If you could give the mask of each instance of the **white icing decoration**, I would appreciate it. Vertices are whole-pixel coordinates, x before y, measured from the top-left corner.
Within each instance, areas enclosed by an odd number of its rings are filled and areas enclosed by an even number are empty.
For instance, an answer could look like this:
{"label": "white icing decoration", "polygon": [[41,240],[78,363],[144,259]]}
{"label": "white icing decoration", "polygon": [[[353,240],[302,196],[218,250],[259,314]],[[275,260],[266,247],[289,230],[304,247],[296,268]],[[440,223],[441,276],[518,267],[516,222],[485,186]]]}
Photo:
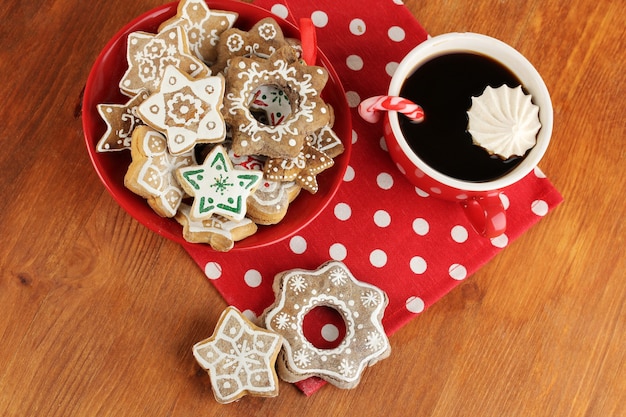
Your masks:
{"label": "white icing decoration", "polygon": [[520,86],[513,88],[503,85],[495,89],[489,85],[479,97],[472,97],[472,107],[467,111],[468,119],[468,130],[475,144],[482,147],[492,154],[496,154],[506,159],[514,155],[523,156],[526,151],[534,146],[536,142],[536,136],[541,126],[538,115],[539,107],[533,103],[530,95],[525,95]]}

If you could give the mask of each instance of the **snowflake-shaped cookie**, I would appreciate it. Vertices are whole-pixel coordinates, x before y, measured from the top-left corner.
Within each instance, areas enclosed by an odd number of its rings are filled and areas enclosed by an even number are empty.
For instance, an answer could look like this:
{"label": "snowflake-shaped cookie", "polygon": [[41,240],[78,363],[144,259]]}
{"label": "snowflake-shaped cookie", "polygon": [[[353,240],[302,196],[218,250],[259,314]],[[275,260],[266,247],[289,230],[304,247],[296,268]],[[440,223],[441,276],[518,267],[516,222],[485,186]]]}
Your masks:
{"label": "snowflake-shaped cookie", "polygon": [[210,10],[205,1],[206,0],[181,0],[178,6],[176,15],[159,26],[159,31],[167,30],[175,26],[180,26],[184,29],[188,36],[190,50],[199,58],[209,64],[213,63],[217,57],[217,47],[221,34],[232,27],[239,14],[234,12],[218,10]]}
{"label": "snowflake-shaped cookie", "polygon": [[148,94],[146,90],[140,90],[139,93],[124,104],[99,104],[97,107],[99,113],[105,122],[107,127],[106,131],[97,144],[96,148],[98,152],[102,152],[117,151],[130,148],[133,130],[137,127],[144,124],[137,112],[138,105],[148,98]]}
{"label": "snowflake-shaped cookie", "polygon": [[202,61],[190,53],[186,33],[179,27],[173,27],[157,34],[152,34],[144,32],[134,32],[129,34],[127,42],[127,59],[129,67],[121,79],[119,85],[122,92],[132,97],[144,89],[151,93],[159,87],[166,67],[172,65],[193,77],[210,75],[210,71]]}
{"label": "snowflake-shaped cookie", "polygon": [[[357,281],[344,264],[337,261],[329,261],[313,271],[297,269],[284,272],[276,276],[273,286],[276,298],[275,303],[266,310],[263,318],[267,329],[272,330],[282,335],[284,339],[283,348],[277,362],[278,372],[281,378],[289,382],[296,382],[312,376],[317,376],[341,388],[353,388],[358,384],[365,368],[388,356],[390,352],[390,346],[381,322],[388,299],[384,292],[371,284]],[[340,313],[346,325],[346,335],[337,347],[330,349],[317,348],[305,337],[302,326],[305,318],[310,311],[319,306],[331,307]]]}
{"label": "snowflake-shaped cookie", "polygon": [[259,171],[238,169],[234,168],[225,148],[220,145],[216,145],[205,159],[203,164],[179,169],[176,175],[183,189],[194,198],[192,205],[191,217],[198,220],[206,219],[215,214],[221,215],[230,219],[240,221],[246,216],[246,201],[248,197],[256,188],[263,178],[263,173]]}
{"label": "snowflake-shaped cookie", "polygon": [[157,90],[139,106],[138,111],[144,121],[156,129],[165,133],[168,139],[168,146],[172,154],[178,154],[189,151],[198,143],[209,143],[222,142],[226,134],[226,127],[220,109],[221,109],[224,90],[224,78],[220,75],[193,79],[173,66],[168,66],[165,70],[162,82]]}
{"label": "snowflake-shaped cookie", "polygon": [[[323,67],[308,66],[297,59],[297,53],[290,47],[284,47],[273,54],[267,59],[257,59],[242,57],[234,58],[227,73],[227,89],[224,99],[224,119],[232,127],[233,151],[239,155],[249,155],[258,154],[270,157],[283,158],[292,158],[297,156],[301,151],[309,134],[328,124],[331,116],[331,111],[320,95],[328,79],[328,73]],[[258,120],[249,106],[260,86],[272,85],[281,90],[292,107],[290,112],[281,123],[274,125],[264,123]]]}
{"label": "snowflake-shaped cookie", "polygon": [[195,358],[201,367],[207,371],[210,377],[213,392],[217,401],[224,404],[235,401],[247,394],[268,397],[278,396],[279,385],[274,366],[281,344],[281,337],[275,333],[256,326],[243,316],[236,308],[231,306],[224,311],[212,336],[194,345],[193,352]]}
{"label": "snowflake-shaped cookie", "polygon": [[148,204],[162,217],[174,217],[185,193],[175,178],[175,171],[179,168],[195,165],[196,161],[193,152],[188,152],[176,156],[169,154],[165,137],[160,133],[143,124],[135,129],[132,136],[131,149],[131,156],[132,160],[124,179],[125,186],[135,193],[147,199]]}

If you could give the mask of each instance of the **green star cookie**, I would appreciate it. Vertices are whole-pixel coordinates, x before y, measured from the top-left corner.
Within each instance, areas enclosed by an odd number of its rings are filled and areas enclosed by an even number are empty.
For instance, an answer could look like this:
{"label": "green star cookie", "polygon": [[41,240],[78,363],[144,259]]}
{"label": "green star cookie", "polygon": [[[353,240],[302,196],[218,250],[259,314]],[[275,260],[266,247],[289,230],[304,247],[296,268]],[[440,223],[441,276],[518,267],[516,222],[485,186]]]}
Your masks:
{"label": "green star cookie", "polygon": [[256,170],[245,170],[234,168],[226,150],[223,146],[217,145],[211,151],[202,165],[191,166],[182,168],[177,171],[177,178],[185,191],[194,198],[191,211],[191,217],[198,219],[205,219],[214,214],[218,214],[233,220],[242,220],[246,214],[246,201],[248,197],[256,188],[263,178],[263,172]]}

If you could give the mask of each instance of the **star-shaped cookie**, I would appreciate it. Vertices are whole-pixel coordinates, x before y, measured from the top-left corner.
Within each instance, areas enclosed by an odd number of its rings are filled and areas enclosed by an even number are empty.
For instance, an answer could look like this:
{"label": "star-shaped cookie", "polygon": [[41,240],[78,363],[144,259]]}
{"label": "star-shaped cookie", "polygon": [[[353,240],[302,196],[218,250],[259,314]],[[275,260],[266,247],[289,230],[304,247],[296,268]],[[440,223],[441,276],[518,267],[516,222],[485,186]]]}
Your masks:
{"label": "star-shaped cookie", "polygon": [[159,30],[162,31],[177,25],[181,26],[187,33],[188,37],[190,50],[199,58],[209,64],[214,62],[217,57],[217,46],[221,34],[232,27],[238,16],[236,12],[217,10],[210,10],[205,1],[206,0],[181,0],[178,7],[176,16],[160,25]]}
{"label": "star-shaped cookie", "polygon": [[295,181],[299,186],[313,194],[318,191],[318,185],[316,176],[320,173],[334,165],[334,160],[311,144],[307,143],[296,158],[268,158],[264,167],[264,172],[267,178],[277,181]]}
{"label": "star-shaped cookie", "polygon": [[162,81],[158,89],[138,107],[138,111],[145,123],[167,134],[169,151],[174,155],[186,152],[192,149],[196,143],[207,143],[222,142],[226,134],[226,126],[221,111],[224,89],[224,76],[208,76],[194,79],[174,66],[166,66]]}
{"label": "star-shaped cookie", "polygon": [[157,34],[142,32],[134,32],[129,34],[127,42],[127,59],[129,67],[121,79],[119,85],[121,91],[126,95],[135,96],[143,87],[151,93],[157,89],[161,82],[165,68],[169,65],[173,65],[193,77],[205,75],[210,75],[210,71],[202,61],[190,53],[188,44],[187,35],[182,28],[176,26]]}
{"label": "star-shaped cookie", "polygon": [[104,152],[117,151],[125,149],[130,149],[133,130],[138,126],[144,124],[137,112],[138,105],[148,98],[148,94],[146,90],[141,90],[137,95],[124,104],[99,104],[97,108],[100,115],[105,122],[107,127],[106,131],[97,144],[96,148],[98,152]]}
{"label": "star-shaped cookie", "polygon": [[261,328],[248,321],[236,308],[231,306],[224,311],[212,336],[198,343],[193,346],[193,355],[201,367],[206,370],[209,374],[214,395],[218,402],[224,404],[235,401],[247,394],[266,397],[272,397],[278,395],[279,388],[277,375],[274,368],[276,359],[281,347],[282,337],[275,333]]}
{"label": "star-shaped cookie", "polygon": [[234,168],[226,150],[222,145],[216,145],[205,159],[203,164],[182,168],[177,171],[177,178],[184,190],[194,198],[192,205],[191,217],[195,219],[206,219],[215,214],[221,215],[230,219],[238,221],[244,219],[246,212],[246,201],[248,197],[256,188],[263,178],[263,172],[256,170],[244,170]]}

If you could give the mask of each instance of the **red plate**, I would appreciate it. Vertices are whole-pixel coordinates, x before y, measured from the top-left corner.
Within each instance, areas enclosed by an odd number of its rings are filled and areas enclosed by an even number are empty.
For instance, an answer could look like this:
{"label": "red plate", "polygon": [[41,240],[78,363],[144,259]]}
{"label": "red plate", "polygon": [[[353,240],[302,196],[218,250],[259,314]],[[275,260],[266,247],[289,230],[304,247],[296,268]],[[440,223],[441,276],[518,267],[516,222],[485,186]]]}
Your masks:
{"label": "red plate", "polygon": [[[180,243],[186,243],[182,235],[182,228],[175,219],[162,218],[149,207],[145,200],[124,187],[124,176],[130,161],[130,151],[96,153],[96,144],[107,129],[97,110],[97,104],[124,104],[129,98],[120,93],[118,85],[127,68],[126,51],[126,42],[129,34],[136,31],[155,33],[162,22],[174,16],[177,11],[177,2],[172,2],[141,15],[122,28],[106,45],[95,62],[88,77],[84,94],[82,120],[87,149],[94,167],[104,185],[119,205],[139,222],[160,235]],[[286,216],[279,224],[271,226],[260,226],[256,234],[236,243],[233,250],[242,250],[267,246],[292,236],[316,218],[326,207],[342,182],[348,164],[351,148],[351,116],[345,93],[336,73],[322,52],[318,51],[316,63],[329,71],[329,80],[323,92],[324,100],[333,107],[335,115],[334,131],[341,139],[346,151],[336,158],[334,166],[318,176],[319,190],[315,195],[303,190],[290,207]],[[246,31],[264,17],[273,17],[280,25],[286,37],[300,38],[298,29],[290,23],[254,5],[230,0],[208,0],[209,9],[234,11],[240,14],[234,26]]]}

